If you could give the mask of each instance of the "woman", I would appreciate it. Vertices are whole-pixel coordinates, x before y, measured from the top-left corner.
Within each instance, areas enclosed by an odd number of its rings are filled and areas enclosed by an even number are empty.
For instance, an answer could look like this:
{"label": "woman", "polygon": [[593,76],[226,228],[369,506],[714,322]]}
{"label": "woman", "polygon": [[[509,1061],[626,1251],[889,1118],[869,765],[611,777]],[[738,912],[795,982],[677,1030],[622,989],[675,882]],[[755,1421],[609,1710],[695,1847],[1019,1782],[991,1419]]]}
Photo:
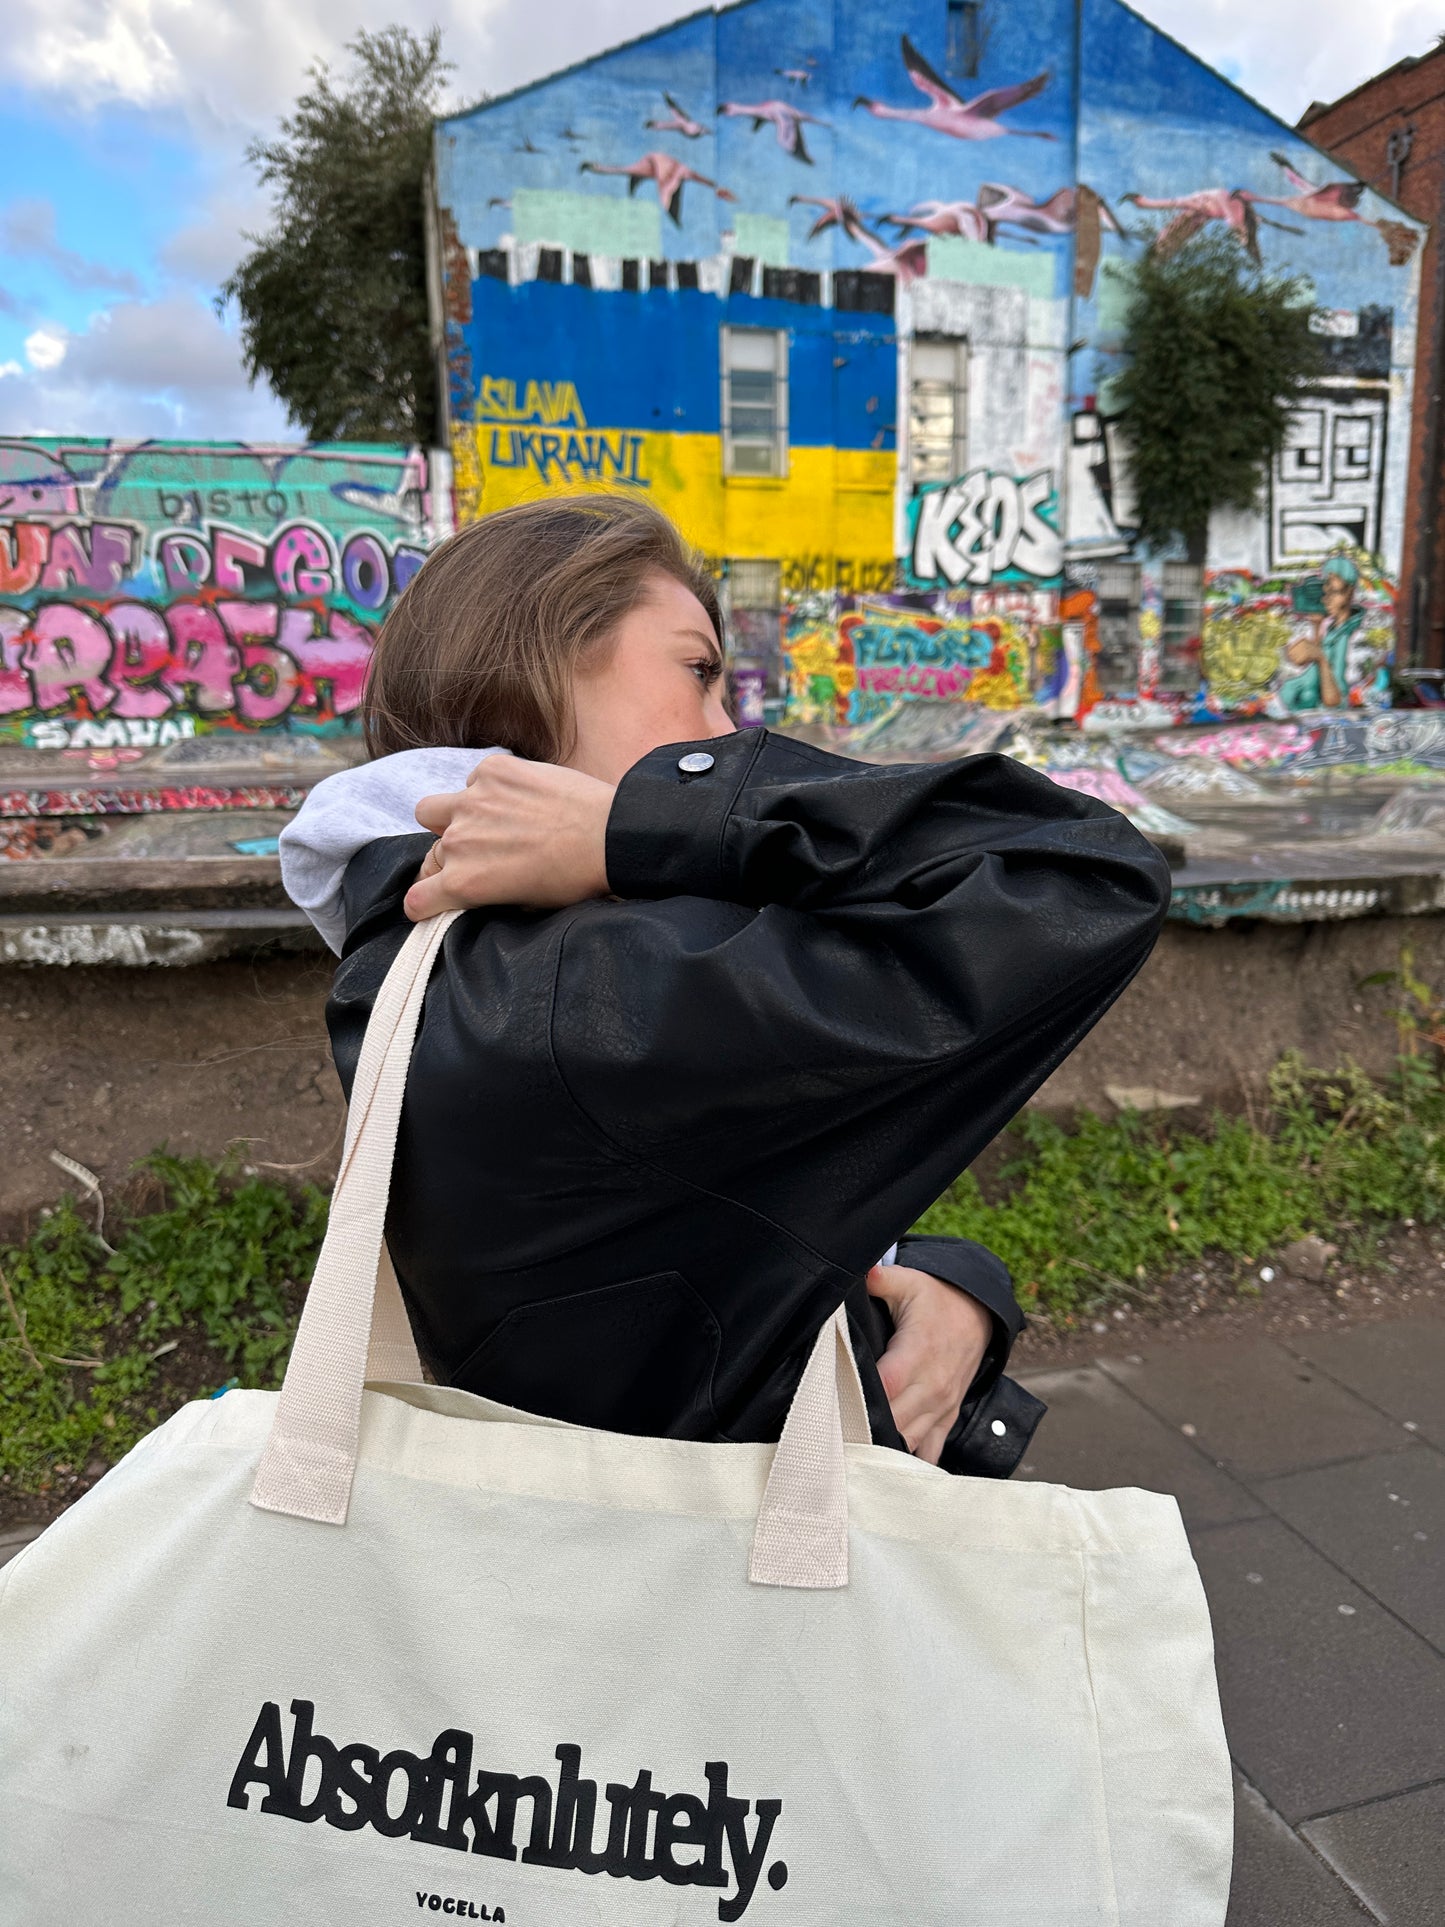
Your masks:
{"label": "woman", "polygon": [[[999,1261],[968,1241],[902,1236],[1108,1008],[1149,953],[1168,899],[1167,867],[1117,813],[998,756],[916,768],[862,766],[758,729],[735,733],[722,701],[722,627],[713,581],[666,520],[639,498],[613,496],[530,503],[469,525],[430,557],[379,633],[364,712],[373,763],[320,784],[281,841],[288,886],[344,950],[327,1013],[337,1066],[348,1090],[371,1002],[413,919],[469,906],[446,936],[411,1064],[387,1234],[422,1356],[436,1378],[529,1410],[608,1429],[700,1439],[774,1439],[820,1323],[846,1302],[875,1438],[955,1471],[1008,1475],[1043,1408],[1001,1374],[1022,1319]],[[874,1262],[896,1240],[900,1264]]]}

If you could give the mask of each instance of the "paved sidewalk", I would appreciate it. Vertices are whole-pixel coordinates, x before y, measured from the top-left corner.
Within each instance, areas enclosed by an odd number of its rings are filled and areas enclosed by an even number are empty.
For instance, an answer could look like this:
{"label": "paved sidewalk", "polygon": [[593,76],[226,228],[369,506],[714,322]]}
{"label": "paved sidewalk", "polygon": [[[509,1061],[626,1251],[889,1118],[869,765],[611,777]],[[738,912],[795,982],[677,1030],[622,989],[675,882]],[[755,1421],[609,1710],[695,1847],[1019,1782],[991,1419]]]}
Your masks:
{"label": "paved sidewalk", "polygon": [[1027,1384],[1051,1406],[1019,1475],[1092,1488],[1135,1485],[1176,1494],[1201,1569],[1214,1620],[1222,1704],[1237,1775],[1237,1843],[1230,1927],[1441,1927],[1445,1922],[1445,1321],[1413,1320],[1269,1339],[1162,1345],[1100,1358],[1089,1366],[1028,1375]]}

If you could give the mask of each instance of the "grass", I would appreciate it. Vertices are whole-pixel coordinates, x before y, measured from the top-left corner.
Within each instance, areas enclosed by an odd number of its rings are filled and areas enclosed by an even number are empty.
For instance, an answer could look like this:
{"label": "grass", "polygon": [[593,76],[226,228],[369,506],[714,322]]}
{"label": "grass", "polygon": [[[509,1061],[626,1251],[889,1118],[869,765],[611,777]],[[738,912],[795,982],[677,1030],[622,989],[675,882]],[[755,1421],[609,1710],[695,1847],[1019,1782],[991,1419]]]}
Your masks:
{"label": "grass", "polygon": [[[1289,1055],[1274,1068],[1264,1111],[1250,1119],[1215,1114],[1193,1125],[1128,1113],[1108,1120],[1085,1113],[1070,1127],[1028,1112],[1005,1135],[1008,1156],[988,1195],[968,1173],[923,1217],[919,1229],[978,1238],[1005,1259],[1026,1305],[1063,1323],[1145,1292],[1144,1286],[1211,1252],[1248,1264],[1309,1231],[1326,1234],[1364,1260],[1382,1227],[1405,1218],[1427,1225],[1445,1217],[1445,1019],[1407,969],[1392,978],[1405,989],[1396,1071],[1381,1085],[1350,1064],[1326,1074]],[[126,1218],[111,1249],[72,1201],[64,1201],[24,1243],[0,1252],[0,1498],[63,1492],[97,1462],[111,1463],[180,1404],[230,1381],[264,1388],[278,1384],[300,1301],[325,1229],[326,1199],[314,1186],[296,1193],[271,1180],[160,1152],[143,1164],[159,1202]]]}
{"label": "grass", "polygon": [[1309,1232],[1366,1241],[1376,1227],[1405,1218],[1431,1224],[1445,1215],[1445,1082],[1432,1056],[1406,1051],[1383,1086],[1350,1064],[1325,1074],[1290,1054],[1274,1068],[1265,1116],[1250,1120],[1216,1113],[1197,1128],[1127,1112],[1110,1121],[1085,1113],[1071,1129],[1036,1113],[1026,1113],[1005,1134],[1012,1150],[990,1199],[969,1172],[922,1219],[922,1230],[972,1237],[990,1246],[1011,1268],[1022,1302],[1062,1320],[1132,1295],[1142,1281],[1214,1252],[1247,1263]]}
{"label": "grass", "polygon": [[112,1250],[67,1198],[22,1245],[0,1250],[0,1484],[12,1494],[45,1494],[55,1483],[79,1478],[90,1460],[112,1462],[188,1397],[204,1396],[228,1379],[260,1388],[279,1384],[301,1294],[325,1230],[326,1198],[312,1186],[295,1196],[273,1181],[238,1175],[233,1167],[156,1153],[141,1167],[161,1193],[160,1205],[127,1219]]}

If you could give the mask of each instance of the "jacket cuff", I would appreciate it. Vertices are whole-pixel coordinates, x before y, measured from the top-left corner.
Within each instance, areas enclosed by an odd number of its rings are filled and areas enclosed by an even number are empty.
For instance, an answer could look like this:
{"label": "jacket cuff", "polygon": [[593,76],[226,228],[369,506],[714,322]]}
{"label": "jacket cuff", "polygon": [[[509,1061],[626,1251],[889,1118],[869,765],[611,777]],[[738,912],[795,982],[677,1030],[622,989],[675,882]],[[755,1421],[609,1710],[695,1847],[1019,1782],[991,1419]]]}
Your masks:
{"label": "jacket cuff", "polygon": [[1024,1327],[1025,1317],[1014,1295],[1010,1274],[1000,1259],[984,1246],[967,1239],[944,1236],[918,1236],[899,1239],[896,1262],[930,1274],[975,1298],[989,1312],[992,1326],[989,1341],[962,1408],[966,1419],[991,1393],[1005,1370],[1015,1338]]}
{"label": "jacket cuff", "polygon": [[[630,769],[616,789],[606,829],[605,854],[609,890],[621,898],[652,898],[687,895],[719,899],[731,896],[724,873],[724,837],[730,812],[762,746],[765,730],[753,728],[718,738],[666,746],[653,751]],[[682,769],[684,759],[711,758],[705,769]]]}
{"label": "jacket cuff", "polygon": [[897,1262],[936,1276],[973,1296],[991,1312],[1006,1341],[1005,1354],[1024,1327],[1026,1318],[1015,1296],[1009,1271],[1000,1259],[986,1247],[967,1238],[933,1235],[908,1235],[899,1240]]}
{"label": "jacket cuff", "polygon": [[970,1412],[967,1407],[947,1439],[939,1461],[941,1468],[951,1473],[1007,1479],[1018,1466],[1047,1407],[1015,1381],[1003,1376]]}

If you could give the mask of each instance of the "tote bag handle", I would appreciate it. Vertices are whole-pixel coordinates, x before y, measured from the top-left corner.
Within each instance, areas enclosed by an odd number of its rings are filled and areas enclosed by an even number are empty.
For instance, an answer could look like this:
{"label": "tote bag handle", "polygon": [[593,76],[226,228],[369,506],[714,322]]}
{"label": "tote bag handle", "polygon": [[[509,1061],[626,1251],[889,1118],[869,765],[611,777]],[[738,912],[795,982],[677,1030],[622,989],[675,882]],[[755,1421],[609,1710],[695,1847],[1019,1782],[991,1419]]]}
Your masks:
{"label": "tote bag handle", "polygon": [[[413,927],[385,978],[369,1019],[351,1095],[346,1136],[326,1232],[250,1497],[258,1508],[325,1523],[344,1524],[358,1457],[362,1388],[367,1377],[421,1382],[415,1347],[383,1240],[389,1187],[408,1066],[430,973],[447,930],[460,912],[450,912]],[[847,1495],[844,1444],[869,1442],[869,1423],[842,1307],[822,1327],[803,1371],[773,1459],[754,1532],[748,1575],[756,1584],[827,1589],[847,1584]]]}

